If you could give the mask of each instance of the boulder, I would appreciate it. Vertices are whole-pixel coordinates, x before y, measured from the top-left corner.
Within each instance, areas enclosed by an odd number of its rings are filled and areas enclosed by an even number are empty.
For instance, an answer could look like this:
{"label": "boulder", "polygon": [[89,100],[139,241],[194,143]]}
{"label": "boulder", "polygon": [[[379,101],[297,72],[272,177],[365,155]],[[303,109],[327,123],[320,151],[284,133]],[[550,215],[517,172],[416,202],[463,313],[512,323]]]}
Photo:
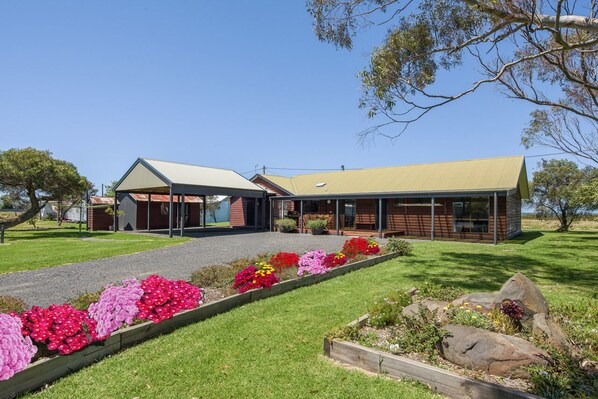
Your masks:
{"label": "boulder", "polygon": [[498,376],[517,378],[524,378],[529,377],[529,373],[525,370],[525,366],[536,365],[547,365],[550,358],[547,352],[520,338],[497,333],[473,327],[450,324],[444,327],[450,333],[442,339],[441,350],[442,356],[449,361],[465,368],[483,371]]}
{"label": "boulder", "polygon": [[497,293],[479,292],[475,293],[466,294],[452,301],[453,307],[458,307],[468,303],[468,307],[475,308],[476,304],[482,306],[482,309],[486,311],[492,311],[495,306],[495,300]]}
{"label": "boulder", "polygon": [[549,314],[549,307],[544,297],[537,286],[529,279],[521,273],[517,273],[506,282],[497,294],[494,301],[495,306],[499,307],[504,300],[513,300],[524,308],[524,316],[523,321],[531,320],[534,314],[540,313]]}
{"label": "boulder", "polygon": [[412,304],[407,306],[403,309],[402,314],[406,316],[414,317],[421,320],[420,312],[419,309],[421,305],[425,310],[426,308],[427,319],[431,321],[434,310],[437,312],[436,321],[441,322],[448,320],[448,311],[443,309],[448,306],[448,302],[444,301],[435,301],[427,299]]}
{"label": "boulder", "polygon": [[543,336],[547,343],[551,344],[560,351],[571,350],[572,348],[565,334],[557,322],[552,319],[547,315],[543,313],[538,313],[533,316],[533,321],[532,330],[533,334]]}

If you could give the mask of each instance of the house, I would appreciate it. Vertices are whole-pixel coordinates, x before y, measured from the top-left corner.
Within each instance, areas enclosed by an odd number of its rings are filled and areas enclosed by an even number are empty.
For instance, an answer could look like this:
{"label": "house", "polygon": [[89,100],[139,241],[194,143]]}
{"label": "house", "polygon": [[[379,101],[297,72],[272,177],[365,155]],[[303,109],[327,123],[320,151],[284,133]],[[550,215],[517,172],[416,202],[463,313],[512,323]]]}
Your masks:
{"label": "house", "polygon": [[266,191],[268,206],[262,206],[263,199],[236,197],[231,198],[230,220],[233,227],[259,225],[263,219],[270,229],[275,218],[296,218],[300,230],[305,232],[308,219],[319,218],[328,220],[328,231],[340,234],[373,235],[381,236],[401,235],[405,236],[450,239],[470,239],[496,242],[521,235],[521,202],[529,196],[525,160],[523,156],[513,156],[462,161],[304,174],[288,177],[258,174],[249,180]]}
{"label": "house", "polygon": [[[77,222],[82,221],[82,222],[86,221],[86,214],[85,209],[81,209],[83,204],[76,204],[69,208],[64,215],[64,221],[70,221]],[[59,206],[56,201],[51,201],[47,203],[41,208],[39,213],[39,217],[43,219],[50,218],[56,219],[58,212]]]}
{"label": "house", "polygon": [[114,203],[114,198],[105,196],[90,196],[87,208],[87,229],[92,231],[107,230],[112,230],[113,226],[113,217],[106,212],[106,208],[112,208]]}

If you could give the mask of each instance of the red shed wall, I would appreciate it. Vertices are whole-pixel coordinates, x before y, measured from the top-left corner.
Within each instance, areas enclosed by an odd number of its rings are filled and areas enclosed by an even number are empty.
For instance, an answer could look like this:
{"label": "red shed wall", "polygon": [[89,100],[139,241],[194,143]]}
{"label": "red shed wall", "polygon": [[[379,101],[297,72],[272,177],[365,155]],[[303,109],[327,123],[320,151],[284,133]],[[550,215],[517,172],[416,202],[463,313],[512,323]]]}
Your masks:
{"label": "red shed wall", "polygon": [[109,207],[104,207],[102,208],[88,208],[87,213],[88,223],[88,227],[90,231],[110,230],[110,226],[114,225],[114,219],[104,211]]}

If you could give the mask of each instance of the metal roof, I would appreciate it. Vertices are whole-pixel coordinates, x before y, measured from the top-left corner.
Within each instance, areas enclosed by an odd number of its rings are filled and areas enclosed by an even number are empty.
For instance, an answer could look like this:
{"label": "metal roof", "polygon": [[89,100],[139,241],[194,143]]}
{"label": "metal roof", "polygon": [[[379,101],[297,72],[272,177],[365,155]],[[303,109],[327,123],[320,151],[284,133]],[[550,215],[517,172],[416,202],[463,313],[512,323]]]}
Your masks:
{"label": "metal roof", "polygon": [[232,170],[207,167],[195,165],[142,158],[138,158],[116,185],[115,191],[119,192],[167,194],[171,189],[174,194],[221,195],[255,197],[262,197],[266,191]]}
{"label": "metal roof", "polygon": [[269,175],[259,175],[288,192],[293,196],[305,196],[303,197],[375,194],[407,194],[411,195],[444,194],[506,192],[519,189],[523,199],[529,197],[525,160],[523,156],[506,157],[400,166],[295,175],[293,178]]}
{"label": "metal roof", "polygon": [[[169,195],[159,194],[152,194],[151,199],[152,202],[162,202],[166,203],[169,202]],[[137,194],[133,193],[129,195],[138,202],[148,202],[149,194]],[[201,197],[197,196],[185,196],[185,203],[201,203],[202,201]],[[178,202],[178,196],[173,197],[173,202]]]}
{"label": "metal roof", "polygon": [[92,205],[113,205],[114,203],[114,197],[102,196],[92,196],[88,199]]}

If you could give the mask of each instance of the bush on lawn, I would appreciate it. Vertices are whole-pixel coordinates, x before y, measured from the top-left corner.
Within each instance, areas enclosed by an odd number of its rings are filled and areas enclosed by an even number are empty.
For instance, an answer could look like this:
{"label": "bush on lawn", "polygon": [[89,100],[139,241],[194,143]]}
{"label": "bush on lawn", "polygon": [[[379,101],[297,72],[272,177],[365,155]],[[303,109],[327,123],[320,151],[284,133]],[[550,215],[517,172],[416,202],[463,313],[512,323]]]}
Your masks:
{"label": "bush on lawn", "polygon": [[402,256],[410,255],[413,250],[413,245],[409,242],[405,240],[394,237],[390,237],[385,247],[388,253],[397,253]]}

